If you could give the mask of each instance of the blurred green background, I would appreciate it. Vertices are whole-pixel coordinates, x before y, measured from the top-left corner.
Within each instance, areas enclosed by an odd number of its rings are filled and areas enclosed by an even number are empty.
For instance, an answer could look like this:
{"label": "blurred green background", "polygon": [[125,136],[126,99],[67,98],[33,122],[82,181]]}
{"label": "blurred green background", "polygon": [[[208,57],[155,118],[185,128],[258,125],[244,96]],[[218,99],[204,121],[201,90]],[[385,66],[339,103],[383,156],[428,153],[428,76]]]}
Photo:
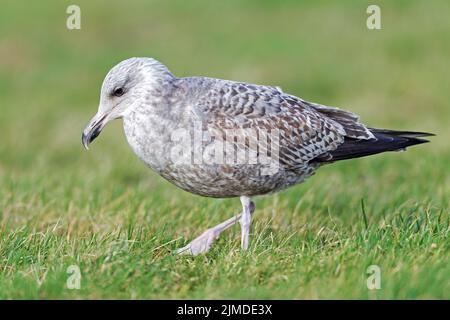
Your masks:
{"label": "blurred green background", "polygon": [[[375,1],[381,8],[382,30],[368,30],[366,7],[374,1],[179,1],[3,1],[0,12],[0,298],[391,298],[450,298],[449,234],[450,92],[450,1]],[[137,160],[127,144],[119,121],[109,126],[86,153],[80,142],[82,129],[97,109],[101,82],[112,65],[132,56],[150,56],[162,61],[177,77],[199,75],[278,86],[307,100],[344,108],[360,115],[363,122],[373,127],[434,132],[432,143],[412,148],[407,152],[338,163],[322,168],[310,181],[277,195],[258,199],[250,253],[239,252],[239,226],[221,238],[210,254],[195,258],[175,258],[170,251],[239,210],[238,200],[213,200],[190,195],[165,182]],[[382,290],[369,291],[366,286],[366,266],[379,264],[383,273]],[[82,273],[81,290],[66,289],[67,265],[79,265]],[[74,3],[81,7],[81,30],[66,29],[67,6]],[[367,228],[361,216],[361,198],[369,221]]]}

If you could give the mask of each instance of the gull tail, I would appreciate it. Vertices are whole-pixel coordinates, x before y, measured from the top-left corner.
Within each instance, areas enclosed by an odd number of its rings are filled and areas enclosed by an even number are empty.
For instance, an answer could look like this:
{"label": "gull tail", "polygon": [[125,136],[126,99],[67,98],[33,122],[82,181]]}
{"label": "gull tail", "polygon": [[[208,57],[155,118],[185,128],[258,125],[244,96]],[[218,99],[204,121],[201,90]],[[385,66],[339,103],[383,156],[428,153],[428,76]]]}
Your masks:
{"label": "gull tail", "polygon": [[430,142],[427,140],[421,137],[434,136],[434,134],[421,132],[400,131],[381,129],[369,128],[375,137],[375,139],[363,140],[352,138],[345,138],[344,143],[334,150],[329,152],[326,156],[319,156],[315,161],[324,163],[356,158],[367,156],[389,151],[403,151],[410,146]]}

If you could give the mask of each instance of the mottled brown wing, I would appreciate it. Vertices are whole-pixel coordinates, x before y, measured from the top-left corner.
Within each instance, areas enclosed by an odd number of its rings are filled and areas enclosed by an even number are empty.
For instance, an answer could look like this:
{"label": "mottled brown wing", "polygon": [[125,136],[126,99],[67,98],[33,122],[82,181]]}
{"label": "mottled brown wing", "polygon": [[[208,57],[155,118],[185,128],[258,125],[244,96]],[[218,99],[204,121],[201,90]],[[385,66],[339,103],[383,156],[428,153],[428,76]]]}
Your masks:
{"label": "mottled brown wing", "polygon": [[[292,169],[301,168],[311,160],[337,148],[344,140],[345,136],[352,136],[362,137],[365,132],[368,139],[367,129],[357,121],[357,117],[348,112],[309,103],[290,95],[285,94],[278,88],[211,79],[204,94],[194,102],[195,112],[200,115],[204,123],[205,128],[215,136],[224,139],[228,130],[251,129],[247,132],[259,132],[263,131],[278,134],[279,156],[279,162]],[[235,142],[235,148],[252,148],[252,144]]]}
{"label": "mottled brown wing", "polygon": [[351,138],[366,140],[375,138],[372,132],[363,124],[359,122],[359,117],[353,113],[348,111],[333,107],[318,104],[305,101],[302,101],[307,104],[323,115],[337,122],[342,125],[345,131],[345,136]]}

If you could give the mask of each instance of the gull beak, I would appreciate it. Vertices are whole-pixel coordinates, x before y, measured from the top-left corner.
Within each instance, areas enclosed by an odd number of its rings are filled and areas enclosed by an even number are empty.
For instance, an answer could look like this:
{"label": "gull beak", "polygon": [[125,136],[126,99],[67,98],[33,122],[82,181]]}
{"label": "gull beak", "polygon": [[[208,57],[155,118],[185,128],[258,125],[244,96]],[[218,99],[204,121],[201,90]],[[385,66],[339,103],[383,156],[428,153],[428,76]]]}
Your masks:
{"label": "gull beak", "polygon": [[86,150],[90,149],[88,147],[91,142],[100,134],[102,130],[108,122],[108,115],[110,114],[101,114],[97,113],[91,120],[84,130],[82,134],[82,143]]}

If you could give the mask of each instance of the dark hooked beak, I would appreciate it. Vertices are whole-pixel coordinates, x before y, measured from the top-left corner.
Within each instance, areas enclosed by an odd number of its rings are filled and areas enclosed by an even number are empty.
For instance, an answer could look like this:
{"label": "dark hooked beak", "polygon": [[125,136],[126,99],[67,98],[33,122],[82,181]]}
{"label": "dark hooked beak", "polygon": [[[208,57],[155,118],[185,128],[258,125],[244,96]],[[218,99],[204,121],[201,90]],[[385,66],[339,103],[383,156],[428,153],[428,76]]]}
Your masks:
{"label": "dark hooked beak", "polygon": [[107,117],[108,114],[102,115],[96,114],[91,120],[84,130],[82,134],[82,143],[85,148],[88,149],[89,144],[97,137],[98,137],[102,130],[106,124],[108,122]]}

